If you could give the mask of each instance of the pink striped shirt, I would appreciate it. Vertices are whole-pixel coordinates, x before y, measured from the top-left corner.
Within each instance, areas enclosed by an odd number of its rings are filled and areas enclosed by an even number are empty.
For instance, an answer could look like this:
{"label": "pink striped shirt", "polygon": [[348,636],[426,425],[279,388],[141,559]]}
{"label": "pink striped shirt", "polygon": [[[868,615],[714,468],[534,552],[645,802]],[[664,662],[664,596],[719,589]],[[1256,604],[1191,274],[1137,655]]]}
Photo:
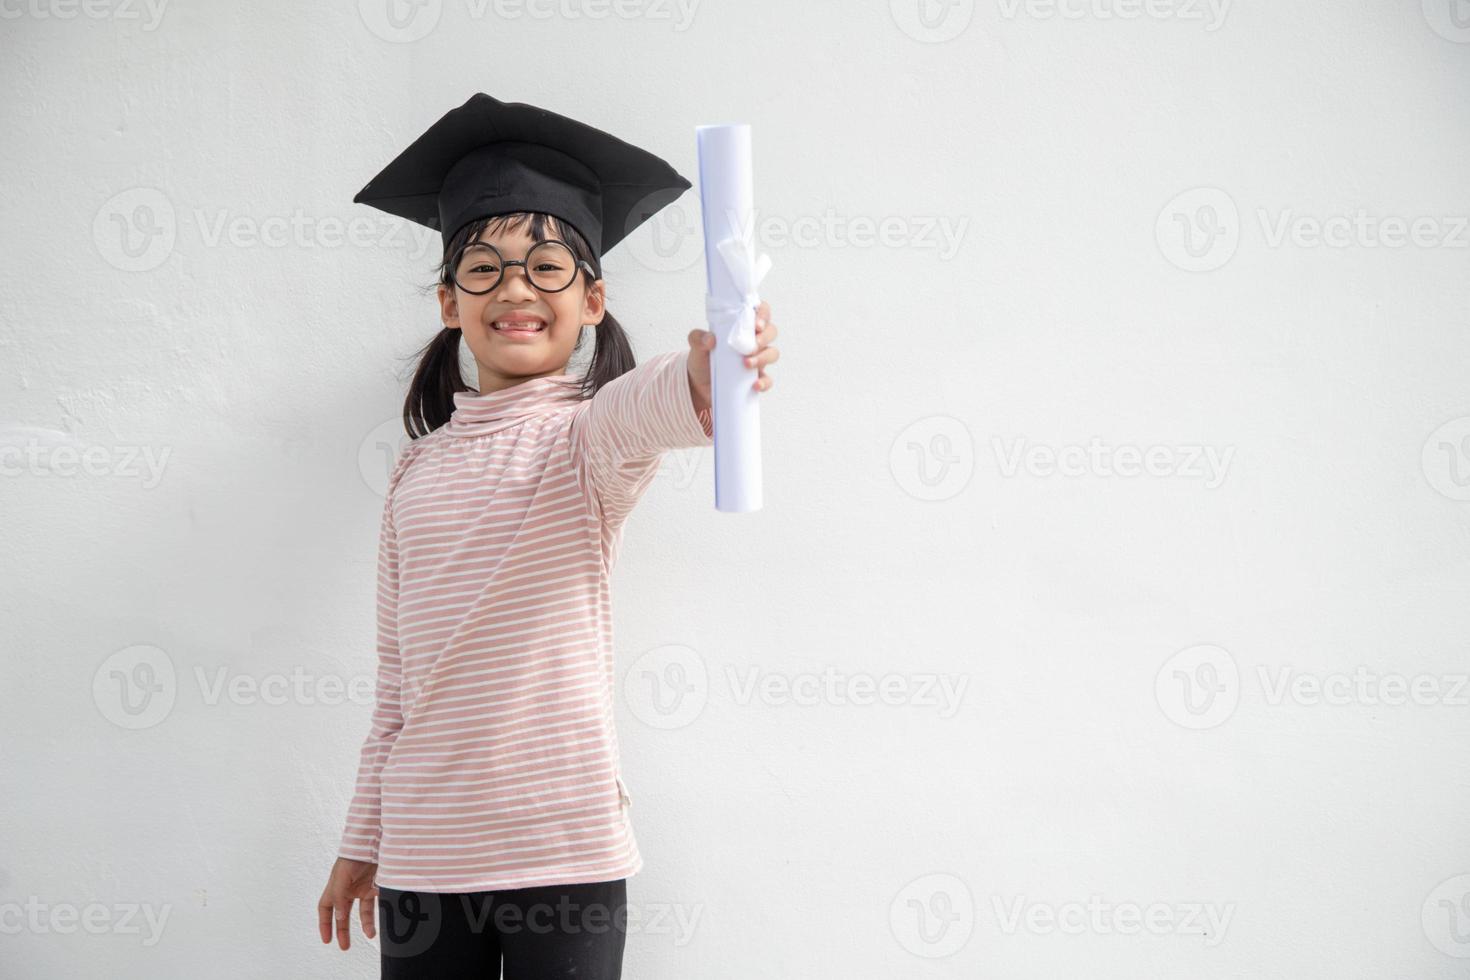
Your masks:
{"label": "pink striped shirt", "polygon": [[379,534],[376,701],[338,854],[377,863],[377,885],[407,890],[463,892],[610,880],[635,874],[643,864],[631,826],[614,722],[614,655],[609,578],[627,515],[655,476],[663,451],[713,444],[709,413],[694,411],[687,373],[688,350],[656,355],[582,400],[568,374],[529,380],[495,393],[458,392],[448,423],[405,447],[391,475]]}

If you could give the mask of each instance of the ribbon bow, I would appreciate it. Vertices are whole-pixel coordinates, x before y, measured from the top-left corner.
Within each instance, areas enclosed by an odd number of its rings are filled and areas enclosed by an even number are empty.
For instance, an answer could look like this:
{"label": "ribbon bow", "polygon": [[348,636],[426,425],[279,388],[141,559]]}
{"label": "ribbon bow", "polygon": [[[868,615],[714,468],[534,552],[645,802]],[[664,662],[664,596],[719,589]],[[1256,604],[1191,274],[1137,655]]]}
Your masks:
{"label": "ribbon bow", "polygon": [[728,237],[719,242],[717,249],[737,291],[741,294],[739,300],[731,302],[711,294],[706,293],[706,309],[707,319],[718,341],[726,343],[742,355],[754,353],[758,349],[754,329],[754,312],[760,302],[756,287],[770,269],[771,259],[764,253],[756,256],[751,235],[749,231],[739,236]]}

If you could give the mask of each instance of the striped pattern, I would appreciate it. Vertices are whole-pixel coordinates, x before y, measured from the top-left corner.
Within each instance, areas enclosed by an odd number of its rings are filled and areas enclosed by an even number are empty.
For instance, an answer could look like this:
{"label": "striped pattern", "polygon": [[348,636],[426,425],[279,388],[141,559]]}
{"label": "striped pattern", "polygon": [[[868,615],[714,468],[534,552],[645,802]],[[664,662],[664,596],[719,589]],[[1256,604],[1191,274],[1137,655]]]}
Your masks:
{"label": "striped pattern", "polygon": [[635,874],[643,865],[630,823],[613,716],[614,657],[609,579],[626,517],[654,477],[664,450],[712,445],[711,418],[694,410],[687,375],[688,350],[657,355],[605,386],[591,400],[578,398],[571,374],[537,378],[491,394],[457,393],[451,421],[407,446],[392,472],[379,531],[376,701],[338,854],[378,864],[377,885],[408,890],[459,892],[610,880]]}

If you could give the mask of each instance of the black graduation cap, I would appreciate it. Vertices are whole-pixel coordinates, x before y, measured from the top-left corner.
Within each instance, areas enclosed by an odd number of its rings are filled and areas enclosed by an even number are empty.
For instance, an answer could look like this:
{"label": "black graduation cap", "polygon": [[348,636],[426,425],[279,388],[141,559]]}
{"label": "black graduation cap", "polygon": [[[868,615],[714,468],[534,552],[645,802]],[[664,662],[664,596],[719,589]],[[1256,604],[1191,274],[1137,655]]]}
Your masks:
{"label": "black graduation cap", "polygon": [[518,211],[542,211],[568,222],[584,236],[597,256],[602,256],[637,227],[692,186],[661,158],[586,124],[528,104],[503,102],[478,92],[461,105],[445,114],[361,189],[352,199],[441,231],[445,245],[464,224],[479,218]]}

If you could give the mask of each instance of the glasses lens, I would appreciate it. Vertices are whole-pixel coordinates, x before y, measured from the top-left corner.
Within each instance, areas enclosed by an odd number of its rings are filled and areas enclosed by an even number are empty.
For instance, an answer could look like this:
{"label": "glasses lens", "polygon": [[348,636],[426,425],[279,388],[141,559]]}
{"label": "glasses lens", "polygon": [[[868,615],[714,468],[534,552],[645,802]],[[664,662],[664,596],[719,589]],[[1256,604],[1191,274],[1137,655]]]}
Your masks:
{"label": "glasses lens", "polygon": [[502,272],[502,258],[493,246],[483,243],[472,243],[462,250],[454,270],[454,279],[457,285],[466,292],[475,293],[486,293],[497,284]]}
{"label": "glasses lens", "polygon": [[527,270],[532,282],[539,290],[552,292],[564,289],[571,284],[576,272],[575,258],[569,247],[559,241],[544,241],[533,247],[527,257]]}

